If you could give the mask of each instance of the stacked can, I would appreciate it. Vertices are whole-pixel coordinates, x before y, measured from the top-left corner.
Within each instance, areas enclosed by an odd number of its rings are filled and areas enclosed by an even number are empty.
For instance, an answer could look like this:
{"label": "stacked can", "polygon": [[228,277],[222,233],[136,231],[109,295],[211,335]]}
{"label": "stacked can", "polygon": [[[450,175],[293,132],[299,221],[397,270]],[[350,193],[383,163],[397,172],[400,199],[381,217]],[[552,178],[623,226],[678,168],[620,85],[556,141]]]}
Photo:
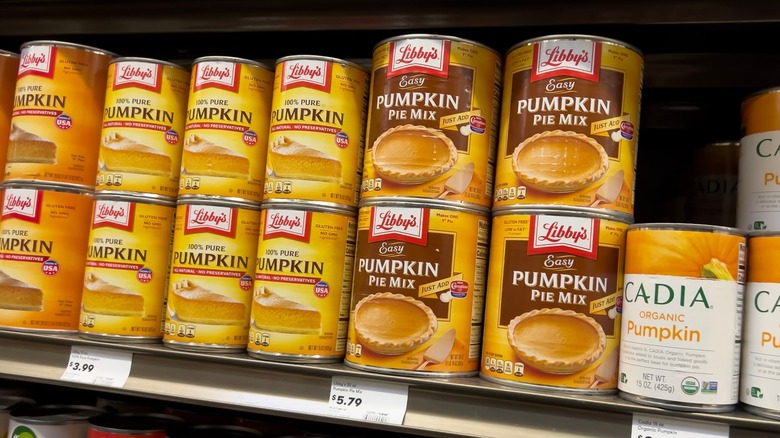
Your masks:
{"label": "stacked can", "polygon": [[302,363],[340,362],[345,355],[349,303],[355,247],[356,208],[358,203],[369,86],[369,72],[361,66],[344,60],[319,56],[298,55],[280,58],[276,64],[267,159],[267,170],[256,261],[254,292],[247,350],[250,356],[267,360]]}
{"label": "stacked can", "polygon": [[[4,134],[1,155],[6,158],[3,189],[0,270],[0,320],[5,328],[48,332],[77,331],[85,262],[87,255],[87,239],[100,135],[100,124],[108,65],[113,55],[100,49],[56,41],[32,41],[22,45],[20,57],[0,55],[0,109],[0,134]],[[14,92],[12,102],[5,92]]]}
{"label": "stacked can", "polygon": [[442,377],[475,375],[478,369],[487,266],[489,218],[501,89],[501,55],[476,42],[440,35],[414,34],[398,36],[378,43],[373,54],[371,94],[357,234],[357,242],[347,348],[346,365],[367,371],[412,376]]}
{"label": "stacked can", "polygon": [[484,334],[480,376],[486,380],[522,387],[533,387],[588,394],[616,392],[617,387],[626,228],[633,221],[634,183],[643,58],[637,49],[619,41],[587,35],[553,35],[521,42],[508,50],[505,61],[501,130],[498,144]]}
{"label": "stacked can", "polygon": [[178,65],[148,58],[121,57],[109,63],[97,166],[96,192],[93,204],[83,287],[79,332],[82,337],[97,340],[131,342],[158,342],[162,336],[163,311],[182,144],[190,72]]}
{"label": "stacked can", "polygon": [[197,59],[193,62],[186,122],[171,256],[163,341],[166,346],[179,349],[220,353],[244,351],[247,341],[258,236],[271,100],[272,70],[256,61],[231,57],[209,56]]}

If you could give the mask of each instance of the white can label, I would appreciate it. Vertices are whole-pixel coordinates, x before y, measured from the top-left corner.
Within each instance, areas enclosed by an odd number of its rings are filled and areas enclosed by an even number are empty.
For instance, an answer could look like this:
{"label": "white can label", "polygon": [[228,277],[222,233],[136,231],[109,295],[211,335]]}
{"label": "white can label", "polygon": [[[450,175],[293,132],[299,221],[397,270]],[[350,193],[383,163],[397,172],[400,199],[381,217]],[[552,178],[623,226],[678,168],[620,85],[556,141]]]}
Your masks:
{"label": "white can label", "polygon": [[753,406],[775,410],[780,410],[780,385],[778,381],[780,374],[780,329],[776,312],[780,310],[780,283],[749,282],[746,289],[745,309],[744,341],[743,345],[740,401]]}
{"label": "white can label", "polygon": [[737,227],[746,230],[780,230],[780,154],[780,131],[768,131],[746,136],[741,139],[742,146],[740,152],[738,185],[737,218]]}
{"label": "white can label", "polygon": [[712,279],[698,279],[674,276],[625,274],[623,325],[621,335],[620,374],[618,388],[627,393],[652,398],[694,404],[723,405],[736,404],[738,395],[739,362],[740,356],[741,306],[744,287],[737,282]]}

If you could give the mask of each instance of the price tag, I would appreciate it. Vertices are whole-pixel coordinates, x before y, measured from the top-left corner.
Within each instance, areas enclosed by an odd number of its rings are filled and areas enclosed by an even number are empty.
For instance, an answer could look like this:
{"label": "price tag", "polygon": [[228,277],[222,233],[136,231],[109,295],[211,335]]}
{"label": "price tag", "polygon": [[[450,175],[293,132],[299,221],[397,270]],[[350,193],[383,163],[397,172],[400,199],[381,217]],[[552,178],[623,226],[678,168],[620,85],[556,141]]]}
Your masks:
{"label": "price tag", "polygon": [[408,385],[383,382],[357,378],[333,376],[327,414],[331,416],[371,422],[375,422],[402,425],[406,411],[408,398]]}
{"label": "price tag", "polygon": [[64,372],[59,380],[88,384],[121,388],[126,382],[129,375],[132,363],[132,353],[90,347],[72,346],[70,356]]}
{"label": "price tag", "polygon": [[631,438],[652,438],[663,437],[686,438],[729,438],[729,426],[726,424],[657,416],[638,414],[634,414],[632,427]]}

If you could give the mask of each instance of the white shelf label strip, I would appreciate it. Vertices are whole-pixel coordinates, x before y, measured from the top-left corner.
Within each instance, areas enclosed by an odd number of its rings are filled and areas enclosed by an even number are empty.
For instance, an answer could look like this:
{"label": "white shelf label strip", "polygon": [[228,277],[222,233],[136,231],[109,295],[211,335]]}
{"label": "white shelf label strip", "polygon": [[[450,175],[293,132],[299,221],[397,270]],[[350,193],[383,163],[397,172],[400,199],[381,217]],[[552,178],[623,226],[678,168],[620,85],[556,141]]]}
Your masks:
{"label": "white shelf label strip", "polygon": [[639,414],[634,414],[632,424],[631,438],[650,438],[663,437],[686,438],[729,438],[729,426],[725,424],[658,416]]}
{"label": "white shelf label strip", "polygon": [[333,376],[332,381],[327,414],[328,416],[344,418],[369,422],[375,422],[399,425],[403,424],[408,402],[408,385],[374,381],[373,380]]}
{"label": "white shelf label strip", "polygon": [[69,359],[60,380],[102,386],[123,388],[129,376],[132,364],[132,353],[91,347],[72,346]]}

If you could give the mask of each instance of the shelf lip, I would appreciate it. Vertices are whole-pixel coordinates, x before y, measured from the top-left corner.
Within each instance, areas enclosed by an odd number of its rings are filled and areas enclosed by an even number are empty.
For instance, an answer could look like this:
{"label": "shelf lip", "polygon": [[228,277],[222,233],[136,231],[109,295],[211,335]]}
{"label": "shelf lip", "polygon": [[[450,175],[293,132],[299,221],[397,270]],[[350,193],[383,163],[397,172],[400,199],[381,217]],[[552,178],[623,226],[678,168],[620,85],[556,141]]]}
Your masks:
{"label": "shelf lip", "polygon": [[[204,362],[224,371],[237,367],[246,369],[327,380],[334,376],[354,377],[409,385],[410,389],[443,394],[449,397],[471,397],[520,403],[534,403],[585,410],[621,414],[651,414],[724,423],[734,427],[780,432],[780,422],[757,416],[738,408],[734,412],[713,414],[676,412],[637,404],[623,399],[616,395],[585,395],[553,388],[520,388],[489,382],[477,377],[463,378],[427,378],[371,373],[351,368],[342,363],[320,364],[304,364],[267,361],[253,358],[244,353],[218,354],[185,351],[169,348],[160,343],[148,344],[103,342],[81,338],[76,334],[31,333],[0,329],[0,339],[11,339],[21,341],[31,350],[48,350],[45,345],[56,345],[60,347],[86,346],[130,352],[155,358],[175,360],[185,364]],[[62,364],[67,363],[69,352],[62,355]],[[97,390],[104,388],[99,386],[87,386]]]}

